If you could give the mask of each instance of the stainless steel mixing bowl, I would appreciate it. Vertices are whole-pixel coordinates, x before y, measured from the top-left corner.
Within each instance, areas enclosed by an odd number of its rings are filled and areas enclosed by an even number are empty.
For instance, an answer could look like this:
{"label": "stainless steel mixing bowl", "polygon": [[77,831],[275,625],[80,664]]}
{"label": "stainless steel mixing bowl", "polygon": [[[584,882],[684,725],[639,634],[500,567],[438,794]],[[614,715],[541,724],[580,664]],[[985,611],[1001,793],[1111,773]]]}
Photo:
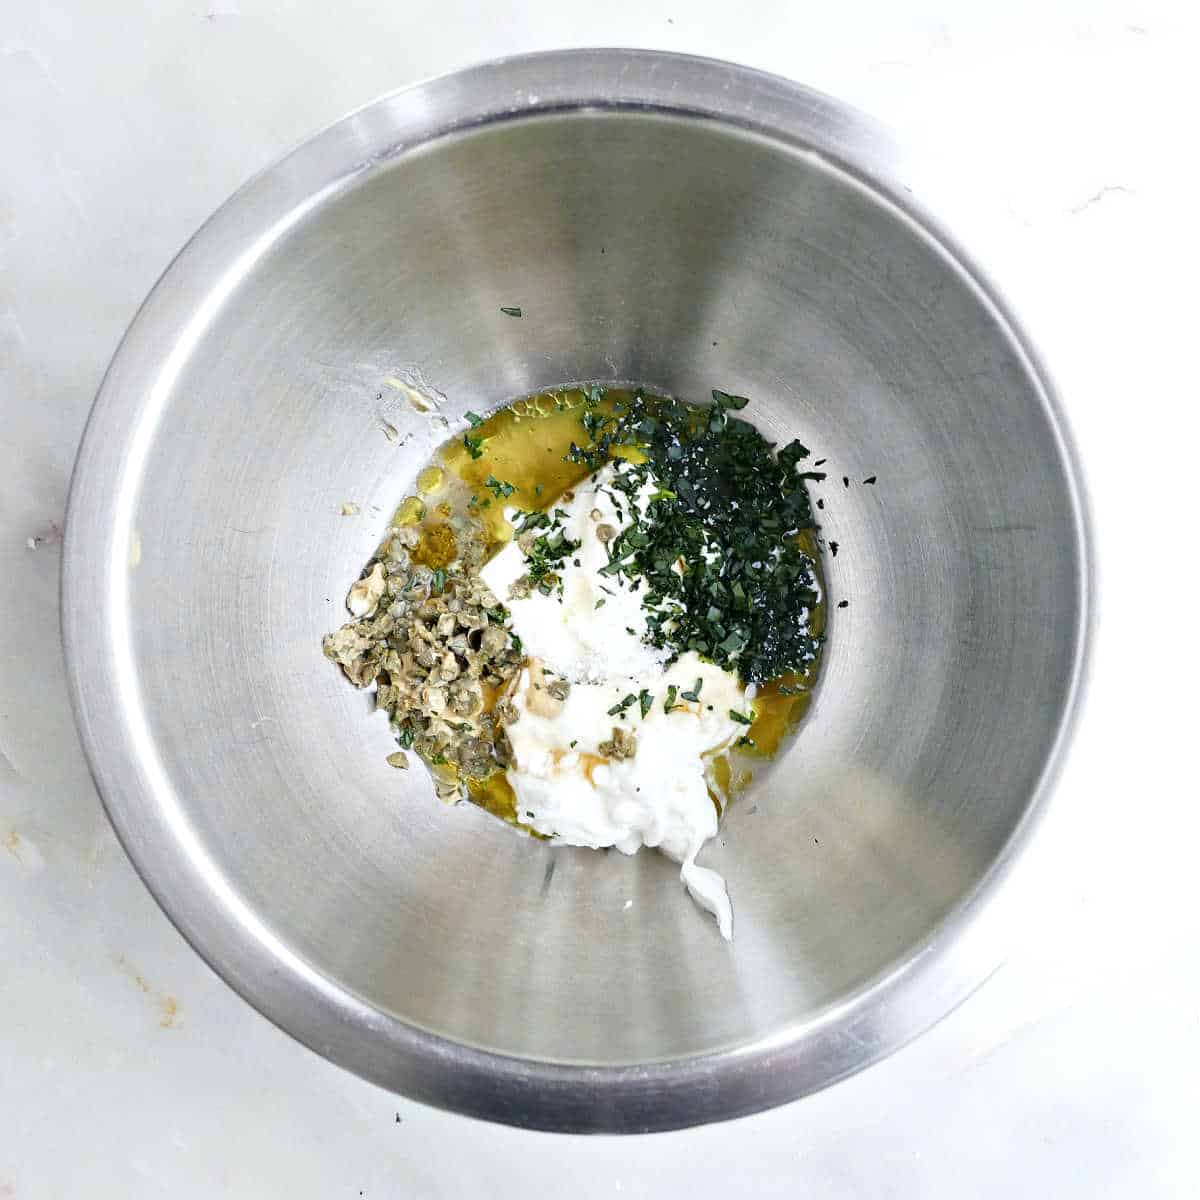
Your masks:
{"label": "stainless steel mixing bowl", "polygon": [[[864,120],[804,88],[728,65],[656,54],[586,51],[492,63],[386,97],[332,126],[247,185],[204,226],[162,277],[123,341],[101,390],[76,466],[64,563],[64,627],[79,726],[111,819],[148,886],[196,950],[270,1019],[327,1057],[398,1092],[492,1119],[554,1129],[649,1130],[744,1114],[819,1088],[888,1052],[950,1010],[995,963],[985,917],[1045,797],[1076,703],[1087,633],[1090,573],[1080,481],[1047,379],[1013,319],[972,264],[906,193],[887,142]],[[650,852],[631,858],[533,843],[471,806],[440,805],[423,771],[390,769],[387,725],[320,655],[321,636],[344,620],[343,596],[429,451],[464,415],[565,380],[634,380],[695,399],[714,386],[753,397],[752,416],[777,441],[797,436],[828,462],[823,520],[842,551],[829,564],[835,607],[820,694],[797,741],[732,808],[705,860],[727,876],[737,916],[731,946],[684,896],[676,867]],[[413,389],[434,399],[434,413],[414,412]]]}

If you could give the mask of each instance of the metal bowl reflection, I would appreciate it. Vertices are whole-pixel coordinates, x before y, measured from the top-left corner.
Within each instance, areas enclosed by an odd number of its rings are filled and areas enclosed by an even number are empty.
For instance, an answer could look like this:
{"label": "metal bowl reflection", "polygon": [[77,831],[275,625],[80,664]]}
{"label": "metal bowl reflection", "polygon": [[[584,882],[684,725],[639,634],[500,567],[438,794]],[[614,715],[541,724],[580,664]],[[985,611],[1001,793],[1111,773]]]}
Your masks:
{"label": "metal bowl reflection", "polygon": [[[196,949],[262,1013],[319,1052],[382,1085],[478,1116],[553,1129],[656,1130],[746,1113],[817,1089],[881,1056],[935,1021],[977,984],[992,961],[981,921],[1046,794],[1076,700],[1088,626],[1089,555],[1078,474],[1045,376],[1001,301],[898,183],[889,148],[867,122],[799,86],[723,64],[648,53],[583,51],[493,63],[386,97],[337,123],[248,184],[205,225],[166,272],[130,329],[105,379],[78,459],[64,562],[65,633],[79,724],[108,813],[149,888]],[[829,567],[837,596],[820,692],[797,741],[731,810],[709,859],[729,880],[737,921],[732,947],[687,903],[670,862],[553,848],[522,839],[477,809],[439,806],[420,771],[401,778],[384,763],[389,733],[320,655],[320,636],[340,622],[345,591],[444,425],[413,410],[391,379],[436,395],[448,420],[569,380],[633,380],[691,398],[716,386],[753,397],[756,420],[779,442],[796,435],[856,486],[827,488],[826,533],[843,547]]]}

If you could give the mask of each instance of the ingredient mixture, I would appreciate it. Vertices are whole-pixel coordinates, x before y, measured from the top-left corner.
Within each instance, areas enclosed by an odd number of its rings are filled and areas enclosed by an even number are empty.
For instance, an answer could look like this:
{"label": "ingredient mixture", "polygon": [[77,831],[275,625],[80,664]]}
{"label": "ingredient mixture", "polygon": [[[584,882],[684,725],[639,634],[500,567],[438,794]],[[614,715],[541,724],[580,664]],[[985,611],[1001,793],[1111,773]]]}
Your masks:
{"label": "ingredient mixture", "polygon": [[799,469],[809,451],[796,441],[777,452],[739,413],[747,400],[715,390],[711,407],[593,386],[525,400],[484,420],[469,413],[470,429],[443,448],[394,517],[392,527],[346,601],[353,620],[325,639],[325,651],[358,687],[376,686],[377,706],[388,712],[400,745],[388,761],[404,767],[411,749],[429,766],[441,797],[466,796],[536,836],[566,844],[635,852],[645,844],[680,862],[683,885],[730,939],[733,915],[722,876],[695,861],[732,794],[749,782],[753,759],[772,752],[801,715],[815,678],[824,628],[816,533],[805,483],[825,476]]}

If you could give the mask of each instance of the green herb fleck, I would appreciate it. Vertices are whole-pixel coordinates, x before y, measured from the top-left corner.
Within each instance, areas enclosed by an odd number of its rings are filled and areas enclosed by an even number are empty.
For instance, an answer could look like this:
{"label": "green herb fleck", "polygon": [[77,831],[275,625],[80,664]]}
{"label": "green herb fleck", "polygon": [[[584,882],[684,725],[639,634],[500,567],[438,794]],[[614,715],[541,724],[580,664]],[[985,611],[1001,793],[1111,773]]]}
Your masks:
{"label": "green herb fleck", "polygon": [[481,435],[468,433],[463,435],[463,443],[472,459],[477,459],[481,458],[483,453],[482,448],[485,439]]}
{"label": "green herb fleck", "polygon": [[638,698],[640,707],[640,714],[643,719],[649,714],[653,701],[653,695],[646,689],[642,689],[639,694]]}
{"label": "green herb fleck", "polygon": [[730,709],[728,714],[731,719],[741,724],[749,726],[753,724],[753,716],[742,713],[736,710]]}
{"label": "green herb fleck", "polygon": [[663,708],[665,713],[670,713],[675,706],[675,702],[677,694],[677,689],[675,685],[669,685],[667,690]]}
{"label": "green herb fleck", "polygon": [[695,682],[693,688],[688,691],[681,692],[681,699],[698,703],[703,683],[703,677],[698,677]]}
{"label": "green herb fleck", "polygon": [[512,484],[502,480],[497,479],[493,474],[489,474],[488,478],[484,482],[484,486],[493,491],[494,495],[498,498],[506,498],[512,495],[516,489]]}
{"label": "green herb fleck", "polygon": [[719,409],[727,409],[740,410],[746,407],[749,402],[748,398],[729,394],[714,388],[711,393],[714,405]]}
{"label": "green herb fleck", "polygon": [[623,716],[625,712],[638,698],[637,694],[630,693],[607,711],[609,715],[619,715]]}
{"label": "green herb fleck", "polygon": [[473,428],[477,428],[483,424],[483,418],[473,411],[468,410],[465,414],[465,417]]}
{"label": "green herb fleck", "polygon": [[500,311],[504,314],[511,317],[520,318],[522,317],[522,309],[518,306],[501,306]]}

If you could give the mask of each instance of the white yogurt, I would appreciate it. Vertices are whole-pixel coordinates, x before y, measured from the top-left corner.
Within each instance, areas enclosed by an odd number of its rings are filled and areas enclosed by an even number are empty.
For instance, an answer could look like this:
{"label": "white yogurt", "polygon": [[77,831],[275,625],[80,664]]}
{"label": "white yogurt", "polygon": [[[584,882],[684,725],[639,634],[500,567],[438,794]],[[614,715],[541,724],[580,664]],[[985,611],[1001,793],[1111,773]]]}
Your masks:
{"label": "white yogurt", "polygon": [[[607,524],[618,530],[628,521],[628,502],[620,492],[621,518],[607,489],[611,466],[575,489],[574,499],[562,505],[564,532],[582,544],[561,572],[563,595],[509,598],[509,585],[525,573],[524,555],[514,543],[483,568],[483,580],[511,610],[513,626],[530,658],[512,698],[520,717],[507,729],[514,756],[508,775],[523,823],[561,843],[598,848],[613,846],[628,855],[651,845],[681,863],[681,878],[694,900],[715,916],[722,936],[732,937],[732,912],[724,880],[717,872],[696,865],[697,852],[718,830],[718,813],[708,789],[710,762],[746,730],[729,712],[748,712],[746,693],[734,675],[687,652],[667,669],[666,654],[642,643],[645,621],[640,595],[616,577],[596,574],[609,558],[595,528]],[[620,758],[602,750],[617,726],[635,738],[632,757]],[[615,715],[608,710],[645,689],[653,699],[645,717],[637,700]],[[572,684],[565,700],[557,702],[543,688],[560,677]],[[681,693],[692,691],[701,680],[697,701],[682,700]],[[676,687],[674,706],[665,711],[669,686]]]}

